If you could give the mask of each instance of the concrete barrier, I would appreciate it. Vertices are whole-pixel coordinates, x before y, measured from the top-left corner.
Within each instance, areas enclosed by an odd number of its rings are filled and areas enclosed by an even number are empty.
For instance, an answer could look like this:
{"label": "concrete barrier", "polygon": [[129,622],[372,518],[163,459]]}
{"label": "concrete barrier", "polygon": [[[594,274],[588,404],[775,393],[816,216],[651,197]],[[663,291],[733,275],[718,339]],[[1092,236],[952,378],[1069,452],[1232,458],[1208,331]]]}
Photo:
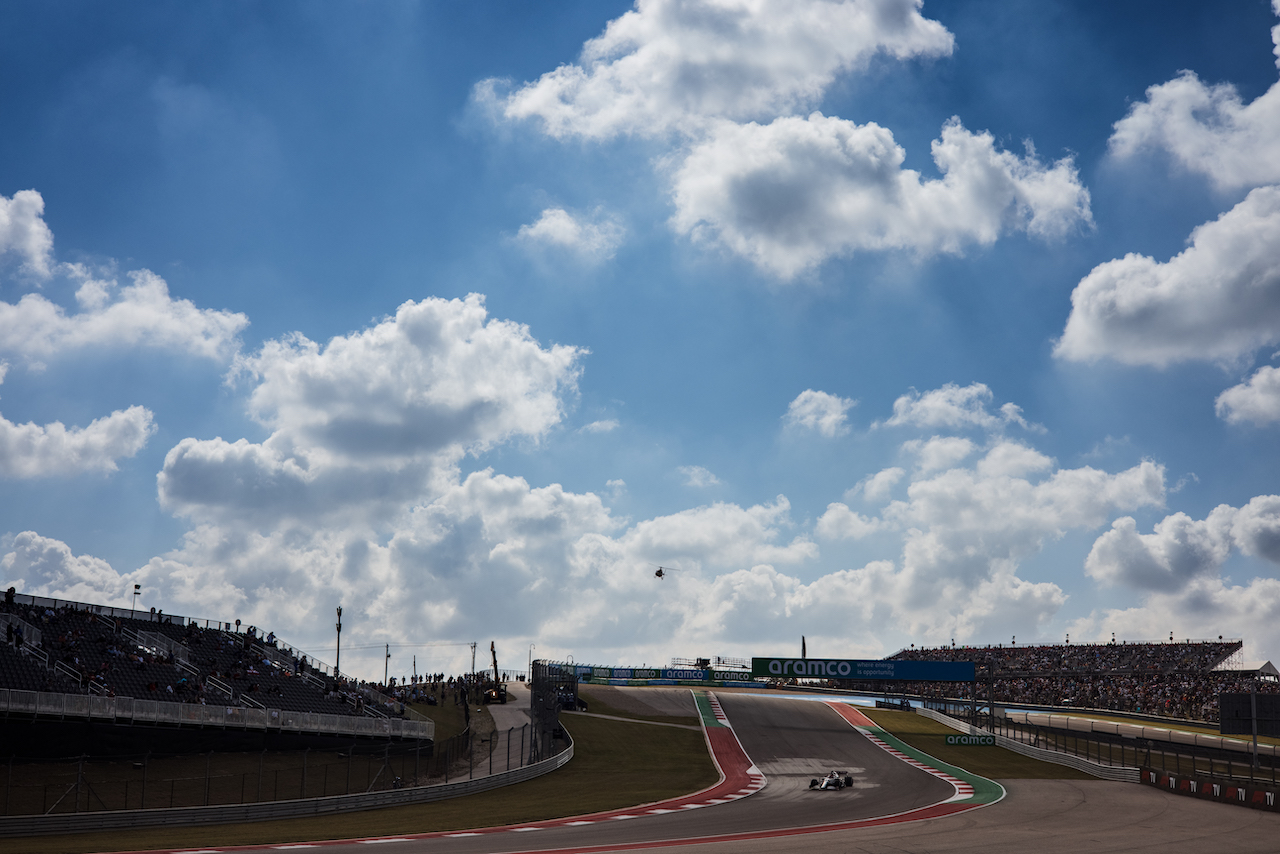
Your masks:
{"label": "concrete barrier", "polygon": [[103,811],[53,815],[0,817],[0,837],[18,837],[159,826],[195,826],[260,821],[296,817],[326,815],[437,801],[490,790],[536,778],[561,767],[572,758],[574,749],[571,738],[566,750],[545,760],[513,770],[462,782],[357,794],[244,804],[158,809]]}
{"label": "concrete barrier", "polygon": [[[1081,757],[1029,745],[1001,735],[994,735],[995,745],[1031,758],[1038,760],[1071,767],[1102,779],[1123,782],[1139,783],[1139,769],[1135,767],[1103,765]],[[916,712],[965,734],[991,736],[988,732],[930,709],[916,708]]]}

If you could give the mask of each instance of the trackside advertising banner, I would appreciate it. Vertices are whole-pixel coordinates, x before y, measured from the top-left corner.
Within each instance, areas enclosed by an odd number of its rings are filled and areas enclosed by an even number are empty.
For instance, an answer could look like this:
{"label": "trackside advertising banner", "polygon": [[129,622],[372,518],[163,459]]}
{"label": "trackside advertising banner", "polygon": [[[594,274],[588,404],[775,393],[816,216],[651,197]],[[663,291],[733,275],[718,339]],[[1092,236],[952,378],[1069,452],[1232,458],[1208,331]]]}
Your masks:
{"label": "trackside advertising banner", "polygon": [[722,681],[745,680],[750,678],[745,671],[735,670],[712,670],[697,668],[640,668],[604,667],[577,665],[572,669],[579,678],[625,680],[640,680],[657,679],[683,681],[706,681],[711,680]]}
{"label": "trackside advertising banner", "polygon": [[976,674],[974,662],[895,660],[849,660],[806,658],[757,658],[752,658],[751,676],[755,677],[798,678],[817,678],[898,681],[950,681],[967,682],[974,681]]}

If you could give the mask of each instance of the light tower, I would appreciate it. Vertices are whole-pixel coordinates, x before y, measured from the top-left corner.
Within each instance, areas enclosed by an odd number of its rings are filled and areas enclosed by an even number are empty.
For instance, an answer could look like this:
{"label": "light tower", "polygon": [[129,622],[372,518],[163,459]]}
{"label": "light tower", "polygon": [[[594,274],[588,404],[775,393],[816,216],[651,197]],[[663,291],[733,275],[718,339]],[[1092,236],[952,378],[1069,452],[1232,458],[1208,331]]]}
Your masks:
{"label": "light tower", "polygon": [[340,639],[342,627],[341,619],[343,610],[341,605],[336,607],[337,619],[336,627],[337,635],[337,648],[336,650],[334,674],[336,679],[340,677]]}

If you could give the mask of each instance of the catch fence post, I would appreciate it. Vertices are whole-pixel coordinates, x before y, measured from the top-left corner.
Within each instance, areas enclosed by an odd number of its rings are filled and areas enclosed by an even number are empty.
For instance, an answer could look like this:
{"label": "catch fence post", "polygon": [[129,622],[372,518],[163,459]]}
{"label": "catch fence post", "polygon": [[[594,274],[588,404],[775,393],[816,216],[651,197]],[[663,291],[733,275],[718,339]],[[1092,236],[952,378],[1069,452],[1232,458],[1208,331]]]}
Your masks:
{"label": "catch fence post", "polygon": [[204,801],[205,806],[209,806],[210,781],[211,765],[212,749],[207,755],[205,784]]}
{"label": "catch fence post", "polygon": [[266,750],[265,746],[260,755],[260,761],[257,796],[256,801],[261,803],[262,799],[262,787],[263,783],[264,763]]}

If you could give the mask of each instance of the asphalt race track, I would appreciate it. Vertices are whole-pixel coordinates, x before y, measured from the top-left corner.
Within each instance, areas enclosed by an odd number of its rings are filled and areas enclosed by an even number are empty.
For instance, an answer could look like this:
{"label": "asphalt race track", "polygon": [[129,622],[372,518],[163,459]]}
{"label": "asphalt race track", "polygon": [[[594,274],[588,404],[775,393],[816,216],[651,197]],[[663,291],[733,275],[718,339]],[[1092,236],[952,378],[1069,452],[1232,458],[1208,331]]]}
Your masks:
{"label": "asphalt race track", "polygon": [[[317,854],[397,854],[440,852],[476,854],[546,851],[587,852],[638,850],[703,854],[707,852],[985,852],[1177,852],[1181,851],[1274,852],[1280,849],[1280,815],[1186,798],[1138,785],[1095,781],[1017,780],[1006,783],[1008,795],[1001,803],[940,818],[817,833],[802,828],[899,814],[947,800],[956,793],[952,785],[891,755],[865,737],[825,703],[785,698],[721,693],[719,700],[744,750],[767,779],[766,787],[749,796],[714,806],[650,815],[608,819],[572,826],[516,827],[472,836],[456,835],[314,844]],[[853,775],[854,788],[841,791],[809,791],[809,780],[831,769]],[[305,850],[313,846],[293,844],[258,849]]]}

